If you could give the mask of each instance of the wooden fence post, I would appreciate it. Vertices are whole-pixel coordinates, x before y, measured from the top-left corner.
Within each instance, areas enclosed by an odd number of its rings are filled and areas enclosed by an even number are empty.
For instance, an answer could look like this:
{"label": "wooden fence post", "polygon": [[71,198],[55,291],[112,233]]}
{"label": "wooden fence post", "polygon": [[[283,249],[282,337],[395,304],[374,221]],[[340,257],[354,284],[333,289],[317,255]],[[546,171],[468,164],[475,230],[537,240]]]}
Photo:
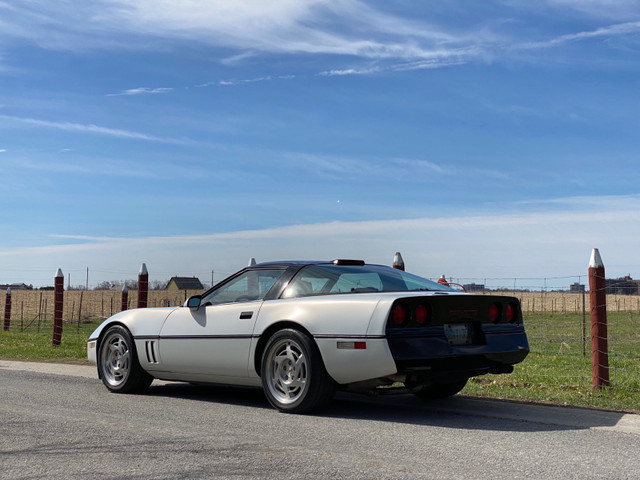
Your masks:
{"label": "wooden fence post", "polygon": [[146,308],[148,303],[148,273],[147,268],[145,263],[142,263],[138,278],[138,291],[137,308]]}
{"label": "wooden fence post", "polygon": [[606,293],[605,268],[600,255],[598,249],[594,248],[592,252],[589,267],[590,312],[591,324],[592,368],[593,389],[598,390],[609,385],[608,343],[607,334]]}
{"label": "wooden fence post", "polygon": [[62,330],[62,322],[64,298],[64,277],[61,269],[58,269],[55,279],[54,294],[54,318],[53,333],[52,346],[58,346],[61,344]]}
{"label": "wooden fence post", "polygon": [[128,309],[128,289],[126,285],[127,284],[125,284],[122,289],[121,304],[121,311],[124,311]]}
{"label": "wooden fence post", "polygon": [[10,327],[11,305],[11,289],[7,287],[6,293],[4,320],[3,327],[4,331],[8,331]]}

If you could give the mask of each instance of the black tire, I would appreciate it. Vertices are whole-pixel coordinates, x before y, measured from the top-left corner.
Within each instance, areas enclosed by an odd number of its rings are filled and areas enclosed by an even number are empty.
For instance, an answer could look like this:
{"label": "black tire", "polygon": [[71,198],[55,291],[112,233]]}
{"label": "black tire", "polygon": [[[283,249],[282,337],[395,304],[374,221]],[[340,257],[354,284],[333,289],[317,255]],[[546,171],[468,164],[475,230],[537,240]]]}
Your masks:
{"label": "black tire", "polygon": [[122,326],[116,325],[108,329],[101,341],[98,353],[98,373],[103,383],[110,391],[118,393],[133,393],[142,391],[149,387],[153,379],[141,366],[138,359],[134,341],[129,331]]}
{"label": "black tire", "polygon": [[289,413],[303,413],[319,408],[329,402],[333,396],[336,386],[334,381],[327,373],[319,351],[313,340],[306,335],[295,329],[284,329],[275,333],[268,341],[263,353],[261,367],[261,375],[263,388],[266,396],[271,405],[281,411]]}
{"label": "black tire", "polygon": [[424,400],[429,400],[450,397],[460,392],[465,386],[468,380],[466,377],[465,379],[447,382],[435,382],[426,386],[413,394]]}

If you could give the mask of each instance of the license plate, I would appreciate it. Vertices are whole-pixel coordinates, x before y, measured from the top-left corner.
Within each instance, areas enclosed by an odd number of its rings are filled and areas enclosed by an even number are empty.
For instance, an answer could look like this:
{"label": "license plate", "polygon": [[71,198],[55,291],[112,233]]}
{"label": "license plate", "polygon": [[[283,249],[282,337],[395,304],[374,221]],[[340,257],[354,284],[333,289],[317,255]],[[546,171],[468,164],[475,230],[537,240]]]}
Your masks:
{"label": "license plate", "polygon": [[470,324],[444,324],[444,332],[447,339],[450,345],[467,345],[471,344],[473,339],[472,330]]}

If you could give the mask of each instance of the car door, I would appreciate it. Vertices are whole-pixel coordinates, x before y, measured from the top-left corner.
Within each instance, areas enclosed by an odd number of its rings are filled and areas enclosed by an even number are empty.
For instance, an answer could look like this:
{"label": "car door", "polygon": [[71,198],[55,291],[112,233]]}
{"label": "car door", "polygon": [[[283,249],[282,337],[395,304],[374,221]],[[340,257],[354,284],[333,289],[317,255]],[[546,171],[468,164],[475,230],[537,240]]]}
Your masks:
{"label": "car door", "polygon": [[235,377],[246,377],[248,373],[248,359],[254,325],[262,302],[258,301],[206,306],[195,310],[185,307],[178,309],[169,316],[161,331],[158,345],[162,367],[172,372]]}
{"label": "car door", "polygon": [[202,297],[200,308],[183,307],[176,310],[168,317],[160,332],[158,349],[160,354],[161,369],[171,372],[190,374],[230,377],[249,377],[248,363],[253,331],[264,297],[284,271],[282,270],[256,269],[243,272]]}

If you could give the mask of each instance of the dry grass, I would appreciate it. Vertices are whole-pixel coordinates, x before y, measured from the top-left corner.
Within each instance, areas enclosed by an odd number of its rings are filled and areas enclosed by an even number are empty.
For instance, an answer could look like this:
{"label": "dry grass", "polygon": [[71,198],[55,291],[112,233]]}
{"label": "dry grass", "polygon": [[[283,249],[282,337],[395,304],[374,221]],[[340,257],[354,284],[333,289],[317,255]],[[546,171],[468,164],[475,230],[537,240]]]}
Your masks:
{"label": "dry grass", "polygon": [[[553,292],[515,292],[505,291],[503,292],[487,292],[487,294],[503,294],[517,297],[521,302],[523,311],[528,312],[545,312],[562,314],[583,313],[583,294],[579,293]],[[640,295],[607,295],[607,310],[611,312],[640,312]],[[584,308],[587,314],[589,314],[590,306],[589,301],[590,301],[588,293],[584,295]]]}
{"label": "dry grass", "polygon": [[[73,290],[64,292],[63,319],[68,322],[75,322],[91,318],[106,318],[121,311],[122,301],[122,295],[121,291],[99,290],[82,291]],[[52,320],[54,311],[54,292],[37,290],[29,291],[19,291],[12,291],[11,300],[11,319],[12,325],[17,324],[27,326],[39,321]],[[148,307],[158,307],[182,305],[188,296],[200,293],[203,291],[179,291],[153,290],[148,293]],[[129,291],[128,296],[128,309],[137,307],[137,291]],[[0,297],[0,305],[5,306],[6,292],[1,292]]]}

